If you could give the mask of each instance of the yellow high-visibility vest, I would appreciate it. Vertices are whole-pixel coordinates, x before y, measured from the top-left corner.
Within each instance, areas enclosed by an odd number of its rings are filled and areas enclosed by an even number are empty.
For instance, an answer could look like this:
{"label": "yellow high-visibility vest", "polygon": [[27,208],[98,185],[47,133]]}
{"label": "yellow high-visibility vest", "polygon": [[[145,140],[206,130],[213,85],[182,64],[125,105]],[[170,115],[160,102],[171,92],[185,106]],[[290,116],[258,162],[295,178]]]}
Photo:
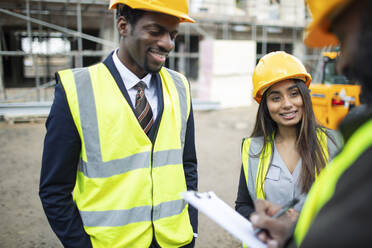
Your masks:
{"label": "yellow high-visibility vest", "polygon": [[[264,182],[269,168],[271,163],[272,157],[272,144],[268,142],[266,145],[266,149],[265,154],[260,153],[262,149],[263,145],[263,137],[254,137],[250,138],[243,139],[242,150],[241,154],[242,156],[242,163],[248,190],[254,202],[257,199],[265,199]],[[330,152],[332,158],[338,148],[334,145],[330,146],[331,142],[332,143],[324,132],[318,130],[317,135],[324,153],[325,161],[329,161],[328,160]],[[248,173],[250,169],[253,173]]]}
{"label": "yellow high-visibility vest", "polygon": [[193,238],[193,232],[188,213],[188,206],[179,193],[187,191],[183,165],[183,152],[187,120],[190,112],[190,101],[189,84],[184,76],[163,67],[159,73],[162,83],[164,107],[154,145],[150,140],[141,127],[133,111],[123,95],[107,67],[102,63],[85,68],[60,71],[59,76],[66,93],[68,104],[81,139],[81,156],[73,196],[82,219],[85,230],[90,237],[93,247],[149,247],[154,236],[161,247],[179,247],[190,243]]}
{"label": "yellow high-visibility vest", "polygon": [[362,125],[348,140],[343,149],[321,173],[309,192],[296,226],[294,234],[296,245],[299,247],[304,239],[313,221],[321,209],[332,197],[335,191],[336,185],[339,179],[343,174],[358,158],[366,150],[372,145],[372,120],[370,120]]}
{"label": "yellow high-visibility vest", "polygon": [[[270,165],[272,160],[272,144],[267,142],[265,154],[260,153],[262,149],[263,145],[263,137],[253,137],[251,138],[247,138],[243,140],[242,149],[241,156],[242,154],[242,161],[243,169],[245,176],[246,182],[248,189],[253,201],[260,199],[265,199],[264,182]],[[328,161],[330,152],[332,158],[336,151],[337,146],[329,146],[331,143],[326,134],[322,131],[318,131],[317,136],[319,140],[324,153],[325,161]],[[243,244],[243,248],[247,248],[247,246]],[[253,173],[248,173],[250,169]],[[317,178],[317,172],[316,175]]]}

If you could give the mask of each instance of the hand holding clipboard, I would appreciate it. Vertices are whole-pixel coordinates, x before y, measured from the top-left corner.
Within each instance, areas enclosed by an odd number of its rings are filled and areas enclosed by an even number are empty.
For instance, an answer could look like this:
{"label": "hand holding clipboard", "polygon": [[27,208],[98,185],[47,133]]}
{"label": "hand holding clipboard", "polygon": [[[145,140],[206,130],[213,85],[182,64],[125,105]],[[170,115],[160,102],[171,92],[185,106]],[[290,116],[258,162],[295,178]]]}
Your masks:
{"label": "hand holding clipboard", "polygon": [[246,244],[251,248],[264,248],[267,246],[255,237],[253,228],[251,223],[219,198],[218,198],[214,192],[209,192],[201,193],[193,191],[188,191],[182,194],[183,198],[192,205],[210,218],[234,236],[245,244]]}

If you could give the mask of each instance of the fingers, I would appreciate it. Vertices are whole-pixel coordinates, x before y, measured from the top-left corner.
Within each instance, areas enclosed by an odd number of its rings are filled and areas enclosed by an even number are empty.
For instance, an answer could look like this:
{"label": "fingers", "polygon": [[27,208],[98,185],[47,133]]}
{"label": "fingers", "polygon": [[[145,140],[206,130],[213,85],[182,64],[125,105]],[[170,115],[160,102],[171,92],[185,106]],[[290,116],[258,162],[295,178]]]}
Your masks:
{"label": "fingers", "polygon": [[285,241],[293,225],[293,223],[290,218],[282,216],[277,219],[272,218],[265,214],[253,213],[250,219],[252,223],[255,228],[261,228],[266,231],[261,232],[257,237],[263,242],[268,244],[268,247],[278,247],[282,245]]}
{"label": "fingers", "polygon": [[266,214],[270,216],[274,215],[276,212],[280,210],[280,206],[272,203],[268,201],[259,199],[255,201],[255,211],[260,214]]}
{"label": "fingers", "polygon": [[256,228],[261,228],[265,230],[258,234],[258,239],[267,244],[269,248],[274,248],[281,247],[284,243],[294,223],[294,219],[297,219],[298,213],[294,210],[292,210],[288,213],[278,218],[272,218],[271,216],[275,214],[280,208],[280,206],[269,202],[264,200],[257,200],[255,203],[256,211],[252,214],[250,219],[255,229]]}
{"label": "fingers", "polygon": [[266,213],[266,212],[269,207],[269,202],[264,200],[259,199],[255,201],[255,211],[260,214],[262,214]]}
{"label": "fingers", "polygon": [[267,248],[279,248],[280,247],[279,243],[275,240],[269,240],[267,243]]}
{"label": "fingers", "polygon": [[277,225],[278,220],[276,219],[274,219],[267,215],[258,213],[253,213],[255,214],[252,214],[250,219],[254,227],[265,229],[269,230],[273,228],[276,228],[278,224]]}
{"label": "fingers", "polygon": [[291,210],[290,208],[287,212],[287,216],[294,222],[297,221],[297,220],[299,216],[299,212],[298,212],[295,210],[291,208]]}

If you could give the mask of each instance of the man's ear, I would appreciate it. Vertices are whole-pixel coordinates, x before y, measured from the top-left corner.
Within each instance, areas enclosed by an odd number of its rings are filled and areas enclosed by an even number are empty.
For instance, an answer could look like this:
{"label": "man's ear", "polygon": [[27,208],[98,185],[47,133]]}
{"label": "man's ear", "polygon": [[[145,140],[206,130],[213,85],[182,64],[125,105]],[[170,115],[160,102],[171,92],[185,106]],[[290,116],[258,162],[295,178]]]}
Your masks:
{"label": "man's ear", "polygon": [[127,37],[125,36],[129,33],[130,25],[125,17],[121,16],[117,19],[117,27],[119,34],[123,37]]}

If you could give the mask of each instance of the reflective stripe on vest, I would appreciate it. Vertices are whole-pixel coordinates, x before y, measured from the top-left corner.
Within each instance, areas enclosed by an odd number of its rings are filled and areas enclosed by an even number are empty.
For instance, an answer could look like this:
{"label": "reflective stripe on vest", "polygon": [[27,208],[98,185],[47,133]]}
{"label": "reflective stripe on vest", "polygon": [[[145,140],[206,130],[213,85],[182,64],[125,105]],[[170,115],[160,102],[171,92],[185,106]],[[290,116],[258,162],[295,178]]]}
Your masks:
{"label": "reflective stripe on vest", "polygon": [[175,83],[175,85],[178,91],[180,107],[182,115],[181,116],[182,120],[181,121],[182,128],[181,126],[181,136],[182,152],[184,146],[186,129],[187,117],[188,119],[190,108],[188,107],[190,104],[190,96],[188,95],[188,91],[185,86],[185,84],[182,79],[180,74],[174,71],[167,68],[167,71],[171,76]]}
{"label": "reflective stripe on vest", "polygon": [[[139,169],[147,167],[144,161],[149,161],[151,153],[150,152],[146,152],[137,154],[121,159],[98,163],[90,163],[86,162],[81,159],[78,167],[79,171],[83,172],[86,177],[94,178],[98,178],[109,177],[127,172],[132,170]],[[153,163],[152,167],[158,167],[165,166],[171,164],[178,164],[182,163],[182,151],[179,149],[175,150],[159,151],[153,154],[155,163]]]}
{"label": "reflective stripe on vest", "polygon": [[[105,65],[101,63],[92,67],[61,71],[59,75],[67,96],[68,103],[82,142],[81,158],[78,168],[77,182],[74,191],[74,197],[82,218],[86,231],[90,235],[93,245],[98,247],[108,245],[114,248],[116,243],[128,247],[148,247],[152,240],[152,221],[154,227],[157,240],[160,245],[168,247],[177,247],[192,242],[192,231],[187,210],[188,206],[178,193],[186,191],[186,185],[183,168],[182,160],[186,129],[186,125],[190,109],[190,98],[187,81],[182,75],[164,68],[159,72],[162,82],[164,105],[164,109],[154,147],[143,131],[129,105],[125,100],[119,88]],[[165,228],[161,225],[169,225],[169,220],[178,229]],[[173,178],[165,181],[166,177]],[[122,237],[124,232],[129,234]]]}
{"label": "reflective stripe on vest", "polygon": [[[244,139],[242,146],[242,159],[243,169],[245,176],[247,186],[251,197],[253,201],[260,199],[265,199],[265,195],[264,182],[269,168],[272,160],[272,147],[271,143],[266,143],[266,149],[265,154],[261,153],[263,145],[263,137],[253,137]],[[334,155],[335,151],[333,146],[329,146],[330,143],[332,143],[324,132],[318,131],[317,135],[324,152],[325,161],[328,161],[329,153]]]}
{"label": "reflective stripe on vest", "polygon": [[[132,223],[146,221],[151,221],[151,206],[144,206],[142,207],[137,207],[126,210],[119,210],[97,211],[80,211],[85,226],[123,226]],[[181,213],[185,207],[186,203],[182,200],[177,200],[175,201],[167,202],[154,206],[153,213],[153,220],[156,220]]]}
{"label": "reflective stripe on vest", "polygon": [[312,222],[322,208],[332,197],[335,191],[336,185],[339,179],[348,168],[357,160],[360,155],[372,145],[372,120],[371,120],[364,124],[353,134],[345,145],[343,149],[321,173],[309,192],[295,229],[294,235],[297,246],[299,247],[304,239]]}

